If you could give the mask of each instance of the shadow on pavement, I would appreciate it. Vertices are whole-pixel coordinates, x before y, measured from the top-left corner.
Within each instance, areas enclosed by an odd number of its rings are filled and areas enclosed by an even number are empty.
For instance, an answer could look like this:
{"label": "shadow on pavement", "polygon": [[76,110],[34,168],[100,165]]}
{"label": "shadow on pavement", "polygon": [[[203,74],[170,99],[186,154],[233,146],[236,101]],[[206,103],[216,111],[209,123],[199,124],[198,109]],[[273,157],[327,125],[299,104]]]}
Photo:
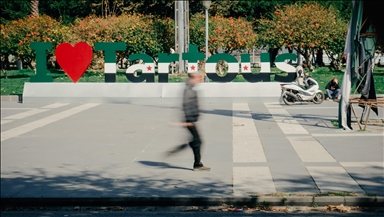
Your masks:
{"label": "shadow on pavement", "polygon": [[[104,198],[137,197],[204,197],[231,196],[232,192],[232,183],[223,182],[213,177],[205,177],[189,175],[184,172],[180,172],[180,178],[171,177],[166,174],[170,171],[165,170],[160,173],[149,173],[143,174],[139,171],[122,175],[112,171],[116,168],[112,167],[97,171],[88,171],[74,170],[74,168],[62,168],[63,170],[59,172],[50,171],[43,168],[36,168],[32,170],[25,171],[15,171],[1,174],[1,198]],[[163,163],[148,161],[142,161],[138,163],[150,166],[166,167],[171,169],[192,170],[188,168],[178,167]]]}
{"label": "shadow on pavement", "polygon": [[167,163],[162,162],[148,161],[139,161],[137,162],[146,166],[157,167],[165,168],[176,169],[187,170],[191,170],[193,169],[183,167],[173,166]]}
{"label": "shadow on pavement", "polygon": [[[2,174],[1,181],[1,197],[3,202],[10,203],[27,203],[31,205],[45,204],[62,206],[66,205],[93,204],[93,205],[109,203],[123,205],[164,205],[169,202],[167,199],[161,200],[158,198],[176,198],[177,204],[182,205],[193,203],[197,203],[200,205],[207,205],[209,200],[200,201],[192,198],[220,198],[233,196],[233,188],[232,183],[227,183],[214,178],[208,177],[200,179],[194,176],[185,176],[185,173],[180,172],[180,177],[176,178],[167,177],[167,175],[151,174],[144,176],[139,172],[124,177],[108,174],[108,169],[103,173],[84,171],[77,171],[69,170],[61,174],[48,173],[45,169],[37,168],[32,171],[24,172],[14,172],[6,174]],[[364,183],[361,187],[369,194],[380,194],[382,187],[382,177],[375,175],[368,177],[364,174],[352,174],[354,179]],[[298,189],[302,188],[302,190],[315,187],[314,185],[303,181],[303,177],[299,176],[298,177],[278,180],[292,186],[296,185]],[[142,161],[138,163],[150,166],[180,169],[185,169],[187,168],[177,167],[167,164],[150,161]],[[255,195],[251,198],[249,194],[244,196],[255,201],[261,195]],[[108,202],[108,198],[119,198]],[[293,191],[284,193],[296,194]],[[336,187],[335,192],[340,192]]]}

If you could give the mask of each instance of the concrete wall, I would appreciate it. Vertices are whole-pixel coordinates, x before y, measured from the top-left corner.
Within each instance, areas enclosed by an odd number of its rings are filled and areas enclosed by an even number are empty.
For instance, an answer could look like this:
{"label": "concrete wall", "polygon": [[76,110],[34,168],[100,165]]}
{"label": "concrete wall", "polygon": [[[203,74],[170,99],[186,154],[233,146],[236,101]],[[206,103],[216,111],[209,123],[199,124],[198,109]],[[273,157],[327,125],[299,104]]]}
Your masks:
{"label": "concrete wall", "polygon": [[[25,83],[23,95],[23,103],[37,103],[41,102],[46,103],[60,102],[81,103],[89,102],[106,103],[163,103],[179,101],[181,100],[182,95],[185,84],[181,83]],[[280,83],[274,82],[244,83],[233,82],[229,83],[201,83],[195,87],[199,94],[201,101],[214,102],[249,102],[249,100],[261,99],[277,101],[281,94]]]}

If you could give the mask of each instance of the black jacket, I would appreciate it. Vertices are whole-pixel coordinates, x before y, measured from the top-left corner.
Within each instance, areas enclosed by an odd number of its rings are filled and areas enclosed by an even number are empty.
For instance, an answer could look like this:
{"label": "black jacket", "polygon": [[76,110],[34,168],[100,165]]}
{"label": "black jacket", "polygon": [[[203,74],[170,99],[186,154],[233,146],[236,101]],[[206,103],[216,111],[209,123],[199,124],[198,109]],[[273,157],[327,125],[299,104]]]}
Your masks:
{"label": "black jacket", "polygon": [[199,110],[197,92],[193,89],[193,85],[187,79],[185,89],[184,88],[183,102],[183,110],[185,117],[185,121],[188,122],[195,122],[198,120],[199,114]]}
{"label": "black jacket", "polygon": [[328,84],[327,83],[326,89],[329,89],[330,90],[332,86],[335,87],[335,90],[340,89],[339,85],[335,83],[334,84],[332,79]]}

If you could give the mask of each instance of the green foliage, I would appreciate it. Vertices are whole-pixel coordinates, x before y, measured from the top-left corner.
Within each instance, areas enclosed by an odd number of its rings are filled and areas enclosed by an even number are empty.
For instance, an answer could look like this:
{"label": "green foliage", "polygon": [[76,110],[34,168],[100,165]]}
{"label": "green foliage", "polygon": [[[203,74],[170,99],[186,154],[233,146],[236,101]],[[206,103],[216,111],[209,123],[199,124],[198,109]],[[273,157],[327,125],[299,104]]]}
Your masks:
{"label": "green foliage", "polygon": [[[157,16],[168,16],[174,19],[174,1],[164,0],[45,0],[39,2],[39,13],[44,14],[61,21],[65,24],[71,23],[77,18],[83,18],[91,15],[104,16],[106,7],[108,11],[107,15],[117,15],[134,13],[141,14],[151,14]],[[275,6],[280,7],[295,3],[317,3],[322,5],[326,8],[332,6],[340,12],[340,17],[348,21],[351,14],[352,4],[351,0],[326,1],[322,0],[271,0],[267,1],[245,0],[240,1],[224,0],[213,0],[209,12],[213,16],[217,15],[225,17],[243,17],[251,21],[258,19],[262,16],[270,18]],[[0,19],[0,23],[4,23],[8,21],[19,19],[30,14],[30,0],[18,0],[17,3],[14,1],[3,1],[0,5],[1,12]],[[189,0],[189,6],[190,14],[194,14],[203,12],[204,8],[200,0]]]}
{"label": "green foliage", "polygon": [[[11,1],[5,1],[1,6],[1,36],[0,55],[15,54],[30,62],[35,55],[29,48],[29,41],[53,41],[53,49],[60,43],[67,41],[74,43],[81,41],[87,41],[92,47],[94,42],[98,41],[117,42],[122,41],[127,43],[127,51],[118,53],[118,60],[132,53],[144,52],[152,56],[160,52],[169,52],[169,48],[174,46],[174,1],[160,0],[51,0],[39,1],[39,11],[42,17],[33,19],[25,17],[30,11],[30,0],[18,0],[17,4]],[[248,49],[254,46],[258,47],[266,45],[271,48],[285,45],[292,50],[297,49],[308,59],[312,49],[323,49],[338,66],[341,60],[347,26],[342,14],[350,11],[351,5],[349,0],[343,0],[336,2],[316,1],[286,0],[257,1],[249,0],[237,1],[225,0],[213,0],[209,11],[211,15],[209,19],[209,50],[215,54],[220,46],[227,54],[235,50]],[[205,48],[205,18],[201,13],[205,10],[200,0],[189,0],[190,17],[190,42],[197,45],[203,52]],[[103,52],[96,52],[92,67],[99,70],[102,66]],[[257,22],[258,34],[253,30],[254,20],[262,15],[265,16]],[[139,12],[147,15],[135,15]],[[271,12],[276,8],[275,14]],[[291,5],[294,1],[298,4]],[[54,54],[54,49],[49,54]],[[303,3],[312,3],[308,5]]]}
{"label": "green foliage", "polygon": [[131,0],[127,1],[123,1],[123,4],[121,8],[121,13],[135,13],[156,15],[163,16],[173,16],[174,12],[174,1],[164,0]]}
{"label": "green foliage", "polygon": [[335,127],[338,127],[338,120],[331,120],[331,124]]}
{"label": "green foliage", "polygon": [[314,49],[321,49],[325,48],[334,54],[338,54],[340,50],[340,47],[344,46],[345,36],[347,29],[347,23],[339,18],[336,10],[331,7],[328,10],[319,4],[302,5],[298,4],[294,4],[279,8],[277,7],[271,19],[260,19],[258,25],[259,43],[270,47],[278,47],[285,46],[291,49],[295,49],[302,55],[303,55],[310,67],[311,62],[309,60],[311,51]]}
{"label": "green foliage", "polygon": [[341,66],[341,63],[344,56],[344,50],[347,32],[348,30],[348,24],[347,22],[339,18],[334,21],[334,24],[331,29],[329,29],[328,33],[328,37],[324,40],[324,44],[323,47],[325,52],[330,59],[332,64],[331,64],[335,69],[336,70],[340,70]]}
{"label": "green foliage", "polygon": [[0,13],[0,24],[4,24],[7,22],[20,19],[30,14],[30,3],[29,5],[30,0],[18,0],[17,2],[13,1],[1,1],[0,8],[1,12]]}
{"label": "green foliage", "polygon": [[255,202],[254,207],[259,209],[262,210],[270,211],[272,210],[270,206],[270,203],[263,201],[264,202],[259,203],[261,202]]}
{"label": "green foliage", "polygon": [[[127,49],[123,52],[119,52],[119,58],[123,58],[135,53],[146,53],[151,56],[155,56],[161,52],[168,52],[170,47],[175,44],[173,40],[166,40],[171,38],[171,32],[173,32],[173,22],[169,18],[161,19],[151,15],[146,16],[132,14],[134,15],[122,15],[117,17],[103,18],[90,16],[84,19],[77,19],[72,26],[72,31],[70,42],[75,43],[82,41],[84,41],[93,46],[95,42],[125,42]],[[103,64],[103,53],[100,51],[94,53],[94,59],[91,65],[92,69],[101,69]]]}
{"label": "green foliage", "polygon": [[[209,49],[211,53],[215,53],[221,47],[225,53],[230,53],[234,50],[249,49],[256,44],[256,34],[253,30],[252,23],[243,18],[226,18],[219,16],[215,16],[213,17],[209,17]],[[205,47],[205,16],[200,14],[195,14],[190,20],[190,39],[191,43],[197,45],[202,51]]]}
{"label": "green foliage", "polygon": [[[63,26],[57,21],[45,15],[41,16],[33,17],[28,16],[18,20],[13,21],[1,26],[0,36],[2,43],[0,43],[0,55],[4,55],[13,54],[21,57],[27,62],[31,62],[35,57],[35,52],[30,49],[30,42],[52,42],[54,48],[55,47],[68,39],[70,33],[67,27]],[[49,55],[53,55],[53,50],[48,52]]]}
{"label": "green foliage", "polygon": [[45,14],[57,20],[59,20],[62,24],[66,25],[70,23],[73,23],[76,18],[83,18],[92,14],[92,8],[91,6],[92,0],[40,0],[39,5],[40,14]]}
{"label": "green foliage", "polygon": [[[294,0],[280,0],[258,1],[253,0],[233,1],[229,0],[223,1],[218,0],[213,2],[213,6],[217,4],[216,8],[213,8],[211,14],[224,16],[227,17],[231,16],[236,17],[244,17],[251,21],[261,18],[261,16],[268,17],[273,13],[274,7],[281,7],[285,5],[290,4],[294,2]],[[224,11],[219,9],[224,8]]]}

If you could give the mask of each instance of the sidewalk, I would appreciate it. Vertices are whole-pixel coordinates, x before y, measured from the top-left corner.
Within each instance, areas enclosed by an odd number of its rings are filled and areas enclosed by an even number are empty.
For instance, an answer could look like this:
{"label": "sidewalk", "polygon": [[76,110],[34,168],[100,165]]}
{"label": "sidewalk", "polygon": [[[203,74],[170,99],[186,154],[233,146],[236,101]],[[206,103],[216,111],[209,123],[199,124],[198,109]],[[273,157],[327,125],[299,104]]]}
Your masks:
{"label": "sidewalk", "polygon": [[[192,152],[188,150],[169,158],[164,158],[164,152],[179,144],[184,143],[188,136],[186,130],[168,124],[180,120],[180,109],[178,104],[154,105],[114,104],[23,104],[3,101],[1,111],[1,203],[60,205],[100,204],[139,205],[220,205],[224,203],[252,203],[265,201],[273,205],[328,205],[332,204],[384,206],[383,147],[383,125],[368,126],[368,132],[358,132],[356,126],[353,131],[344,131],[333,126],[330,121],[337,120],[337,103],[325,102],[320,105],[306,104],[287,107],[278,103],[260,102],[202,104],[202,115],[199,125],[203,140],[203,163],[213,169],[209,172],[195,172],[191,170],[193,162]],[[312,197],[334,191],[334,197]],[[383,119],[383,110],[378,117],[372,114],[371,118]]]}

